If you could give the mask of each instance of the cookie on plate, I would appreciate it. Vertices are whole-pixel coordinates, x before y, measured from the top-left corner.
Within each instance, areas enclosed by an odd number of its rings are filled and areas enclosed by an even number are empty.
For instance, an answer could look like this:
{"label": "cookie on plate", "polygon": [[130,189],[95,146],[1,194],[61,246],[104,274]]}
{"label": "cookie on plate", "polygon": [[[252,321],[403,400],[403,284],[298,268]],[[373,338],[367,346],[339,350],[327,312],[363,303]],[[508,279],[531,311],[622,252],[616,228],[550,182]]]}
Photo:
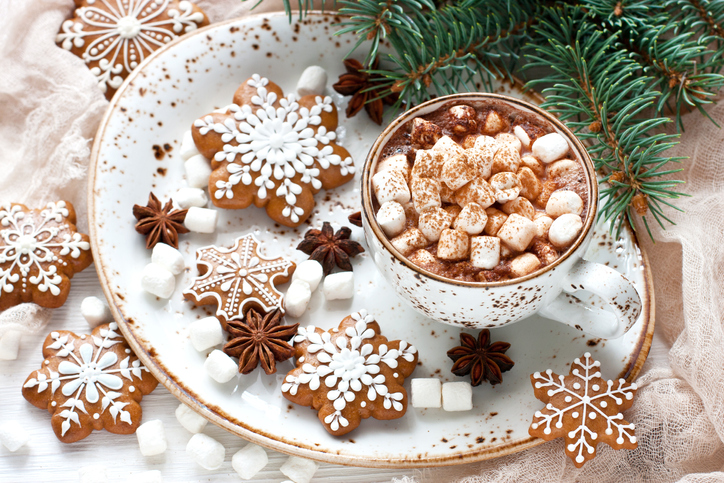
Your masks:
{"label": "cookie on plate", "polygon": [[314,196],[321,188],[328,189],[336,188],[353,179],[355,168],[349,152],[335,142],[338,119],[337,109],[329,96],[306,95],[300,98],[293,94],[284,97],[281,87],[255,73],[237,89],[232,104],[222,112],[216,112],[203,116],[195,121],[192,128],[193,139],[199,152],[211,161],[213,170],[209,182],[209,191],[213,203],[218,207],[230,209],[242,209],[250,206],[265,207],[269,218],[290,228],[298,226],[310,216],[315,205]]}

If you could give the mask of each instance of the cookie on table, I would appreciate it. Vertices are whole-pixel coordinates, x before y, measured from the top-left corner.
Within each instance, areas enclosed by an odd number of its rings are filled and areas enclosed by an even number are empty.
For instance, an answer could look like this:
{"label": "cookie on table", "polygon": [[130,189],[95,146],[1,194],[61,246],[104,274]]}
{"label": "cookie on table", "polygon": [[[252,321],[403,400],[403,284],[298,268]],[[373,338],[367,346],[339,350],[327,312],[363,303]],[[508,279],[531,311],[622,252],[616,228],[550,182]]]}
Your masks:
{"label": "cookie on table", "polygon": [[70,280],[74,274],[88,267],[92,261],[89,237],[76,231],[76,215],[71,203],[64,201],[48,202],[43,209],[32,210],[20,203],[0,203],[0,311],[19,304],[31,302],[46,308],[56,308],[65,304],[71,285]]}
{"label": "cookie on table", "polygon": [[22,389],[23,397],[36,407],[47,410],[52,414],[51,425],[58,439],[66,444],[86,438],[94,430],[105,429],[110,432],[120,434],[130,434],[135,432],[141,421],[142,411],[140,404],[142,397],[155,389],[158,383],[146,367],[142,365],[118,330],[116,322],[99,326],[88,335],[78,335],[69,331],[57,331],[50,333],[43,343],[43,361],[41,369],[33,372],[27,379]]}
{"label": "cookie on table", "polygon": [[151,53],[179,36],[210,23],[202,10],[187,0],[75,0],[76,8],[71,19],[64,21],[55,41],[63,48],[70,51],[82,59],[96,77],[100,88],[109,100],[126,77],[134,69]]}
{"label": "cookie on table", "polygon": [[293,94],[284,97],[281,87],[255,73],[237,89],[231,105],[222,112],[214,112],[195,120],[192,129],[193,138],[199,152],[211,161],[213,170],[209,182],[209,192],[214,205],[228,209],[244,209],[253,204],[258,207],[265,207],[269,218],[290,228],[298,226],[310,216],[315,205],[314,196],[319,190],[336,188],[353,179],[355,168],[349,152],[335,142],[338,119],[337,109],[329,96],[306,95],[300,98]]}
{"label": "cookie on table", "polygon": [[287,374],[282,385],[282,393],[285,398],[300,405],[309,406],[318,411],[318,417],[327,431],[336,436],[344,435],[358,427],[362,420],[371,417],[380,420],[392,420],[404,416],[407,408],[408,396],[403,384],[406,377],[410,376],[416,367],[418,356],[416,348],[403,340],[388,341],[380,332],[380,326],[365,309],[346,317],[336,328],[325,331],[313,326],[298,329],[297,335],[293,339],[297,367]]}

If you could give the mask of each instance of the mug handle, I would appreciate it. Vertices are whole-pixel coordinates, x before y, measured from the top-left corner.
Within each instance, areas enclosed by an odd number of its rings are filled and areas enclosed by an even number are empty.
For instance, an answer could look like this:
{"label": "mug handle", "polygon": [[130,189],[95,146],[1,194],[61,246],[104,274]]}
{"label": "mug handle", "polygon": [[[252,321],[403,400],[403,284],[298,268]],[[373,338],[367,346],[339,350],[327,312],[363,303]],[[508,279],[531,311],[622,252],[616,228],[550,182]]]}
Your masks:
{"label": "mug handle", "polygon": [[[604,265],[580,259],[568,274],[562,283],[563,292],[548,305],[538,311],[541,316],[569,325],[594,336],[606,339],[619,338],[632,327],[640,315],[642,306],[640,297],[632,282],[618,272]],[[584,290],[598,296],[608,304],[610,310],[605,310],[584,302],[572,295],[579,290]]]}

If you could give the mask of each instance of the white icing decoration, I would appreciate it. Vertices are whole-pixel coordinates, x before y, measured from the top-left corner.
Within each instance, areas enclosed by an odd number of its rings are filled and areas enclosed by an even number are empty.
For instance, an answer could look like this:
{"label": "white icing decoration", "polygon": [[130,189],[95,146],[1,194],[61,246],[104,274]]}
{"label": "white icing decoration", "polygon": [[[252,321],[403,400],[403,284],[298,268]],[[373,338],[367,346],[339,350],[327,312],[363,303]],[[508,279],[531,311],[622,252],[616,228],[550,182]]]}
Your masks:
{"label": "white icing decoration", "polygon": [[[123,81],[122,71],[131,72],[145,57],[145,51],[154,51],[179,35],[195,30],[204,19],[203,13],[194,12],[192,3],[185,0],[179,3],[179,8],[168,9],[168,19],[159,19],[169,6],[170,0],[127,0],[121,1],[99,0],[107,7],[108,11],[92,6],[79,7],[76,11],[76,16],[82,21],[66,20],[55,40],[66,50],[85,47],[82,57],[86,64],[99,62],[89,70],[96,76],[101,91],[106,92],[109,86],[114,89],[119,87]],[[86,47],[86,39],[91,41]]]}
{"label": "white icing decoration", "polygon": [[[83,240],[79,233],[70,232],[68,225],[54,226],[46,226],[49,222],[62,223],[63,219],[70,214],[64,201],[48,203],[40,213],[40,222],[33,216],[21,210],[20,206],[7,203],[0,204],[0,284],[0,294],[13,292],[17,287],[25,293],[28,282],[42,292],[48,292],[57,297],[61,292],[60,285],[64,279],[57,271],[68,262],[59,257],[66,256],[77,258],[81,255],[81,250],[87,251],[91,248],[89,242]],[[53,249],[60,249],[59,254],[54,254]],[[48,264],[44,269],[43,264]]]}

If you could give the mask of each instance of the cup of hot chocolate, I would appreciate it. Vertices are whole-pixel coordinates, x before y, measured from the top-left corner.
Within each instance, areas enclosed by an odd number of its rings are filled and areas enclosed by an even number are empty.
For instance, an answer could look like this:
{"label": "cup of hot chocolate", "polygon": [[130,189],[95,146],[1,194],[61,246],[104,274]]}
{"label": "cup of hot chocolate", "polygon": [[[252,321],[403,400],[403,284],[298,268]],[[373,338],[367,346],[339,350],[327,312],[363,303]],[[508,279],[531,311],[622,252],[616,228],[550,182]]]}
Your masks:
{"label": "cup of hot chocolate", "polygon": [[[367,157],[362,175],[362,218],[365,235],[374,263],[403,299],[419,312],[440,322],[464,327],[493,328],[510,324],[537,313],[603,338],[619,338],[636,322],[641,310],[641,300],[633,284],[617,271],[582,258],[592,238],[598,205],[598,186],[593,163],[580,141],[554,115],[521,100],[497,94],[469,93],[441,97],[412,108],[393,121],[376,140]],[[589,305],[574,297],[577,290],[595,294],[608,304],[608,310]]]}

